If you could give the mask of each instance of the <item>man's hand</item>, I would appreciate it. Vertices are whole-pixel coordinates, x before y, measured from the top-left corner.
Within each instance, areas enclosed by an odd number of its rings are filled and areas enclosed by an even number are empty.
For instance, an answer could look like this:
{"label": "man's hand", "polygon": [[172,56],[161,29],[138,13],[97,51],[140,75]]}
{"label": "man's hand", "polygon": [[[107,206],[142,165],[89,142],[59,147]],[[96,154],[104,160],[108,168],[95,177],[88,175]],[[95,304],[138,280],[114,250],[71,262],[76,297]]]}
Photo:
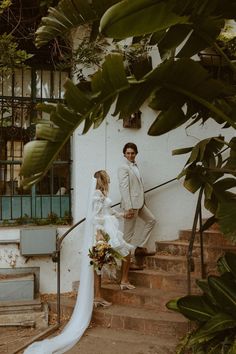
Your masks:
{"label": "man's hand", "polygon": [[130,210],[125,211],[124,216],[124,218],[128,219],[132,219],[134,217],[135,213],[133,209],[128,209]]}

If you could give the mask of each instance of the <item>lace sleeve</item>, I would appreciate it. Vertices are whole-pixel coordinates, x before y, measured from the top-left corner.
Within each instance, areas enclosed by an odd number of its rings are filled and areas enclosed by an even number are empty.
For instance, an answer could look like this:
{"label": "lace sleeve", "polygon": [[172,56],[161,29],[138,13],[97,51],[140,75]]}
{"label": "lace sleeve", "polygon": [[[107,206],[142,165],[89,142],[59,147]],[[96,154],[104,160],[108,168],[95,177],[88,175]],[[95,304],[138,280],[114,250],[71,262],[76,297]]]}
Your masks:
{"label": "lace sleeve", "polygon": [[103,228],[104,222],[104,216],[103,212],[104,202],[105,197],[103,195],[99,190],[96,190],[94,194],[93,201],[93,221],[95,232],[96,234],[97,230],[103,230],[104,232],[104,226]]}
{"label": "lace sleeve", "polygon": [[117,218],[121,218],[125,215],[124,214],[123,212],[118,212],[117,210],[113,209],[111,209],[111,215],[113,215]]}

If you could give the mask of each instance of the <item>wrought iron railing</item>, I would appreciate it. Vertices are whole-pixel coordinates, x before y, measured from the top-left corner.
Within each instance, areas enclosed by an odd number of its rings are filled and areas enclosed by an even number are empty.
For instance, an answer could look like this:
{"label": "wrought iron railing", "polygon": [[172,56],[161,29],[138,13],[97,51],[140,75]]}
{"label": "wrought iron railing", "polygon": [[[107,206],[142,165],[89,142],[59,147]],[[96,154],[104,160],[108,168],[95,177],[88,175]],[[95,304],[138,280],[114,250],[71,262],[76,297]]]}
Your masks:
{"label": "wrought iron railing", "polygon": [[197,232],[198,224],[199,222],[199,231],[200,251],[201,273],[202,278],[205,278],[205,267],[204,260],[203,239],[203,233],[202,212],[202,198],[204,187],[202,186],[199,192],[193,223],[190,240],[189,243],[187,254],[187,280],[188,294],[191,294],[191,272],[193,272],[195,268],[194,260],[193,255],[193,249]]}

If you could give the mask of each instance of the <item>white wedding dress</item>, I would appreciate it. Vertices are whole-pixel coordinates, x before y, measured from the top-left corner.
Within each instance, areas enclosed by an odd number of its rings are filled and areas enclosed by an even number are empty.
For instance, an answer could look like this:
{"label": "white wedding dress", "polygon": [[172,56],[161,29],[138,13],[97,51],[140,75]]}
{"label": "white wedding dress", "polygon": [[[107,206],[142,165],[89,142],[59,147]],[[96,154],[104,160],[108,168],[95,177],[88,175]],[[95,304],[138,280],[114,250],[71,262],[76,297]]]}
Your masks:
{"label": "white wedding dress", "polygon": [[93,219],[95,234],[97,230],[101,230],[107,233],[110,237],[109,242],[112,248],[119,252],[123,256],[127,256],[133,248],[133,246],[127,243],[123,238],[123,233],[119,229],[119,223],[118,219],[124,214],[119,213],[111,208],[112,203],[110,198],[104,196],[100,190],[96,190],[94,194],[93,201]]}
{"label": "white wedding dress", "polygon": [[94,290],[94,270],[90,263],[90,259],[88,255],[88,251],[95,243],[97,230],[102,230],[109,234],[110,238],[109,242],[113,248],[120,252],[124,256],[128,255],[128,254],[133,247],[124,241],[122,232],[118,228],[118,222],[117,218],[121,215],[111,209],[111,200],[103,195],[99,190],[95,190],[96,184],[96,180],[94,177],[91,185],[85,227],[80,276],[80,284],[76,304],[71,317],[68,323],[60,334],[54,337],[31,344],[24,352],[24,354],[60,354],[65,353],[77,343],[90,323],[93,308]]}

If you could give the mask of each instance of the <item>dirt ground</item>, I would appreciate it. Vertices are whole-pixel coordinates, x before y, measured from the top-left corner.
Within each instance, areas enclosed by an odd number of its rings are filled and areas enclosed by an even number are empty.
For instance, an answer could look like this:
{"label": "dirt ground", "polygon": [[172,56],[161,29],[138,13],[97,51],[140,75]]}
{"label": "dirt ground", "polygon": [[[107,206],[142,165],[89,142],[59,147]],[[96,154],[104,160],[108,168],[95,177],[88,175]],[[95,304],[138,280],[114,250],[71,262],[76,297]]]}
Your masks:
{"label": "dirt ground", "polygon": [[[164,339],[151,336],[143,335],[134,331],[116,330],[109,328],[96,327],[91,325],[89,329],[85,333],[81,339],[72,349],[67,352],[69,354],[142,354],[174,354],[172,343]],[[16,350],[29,341],[31,337],[38,334],[40,330],[35,330],[19,328],[2,328],[0,331],[0,354],[23,354],[23,350],[17,352]]]}

